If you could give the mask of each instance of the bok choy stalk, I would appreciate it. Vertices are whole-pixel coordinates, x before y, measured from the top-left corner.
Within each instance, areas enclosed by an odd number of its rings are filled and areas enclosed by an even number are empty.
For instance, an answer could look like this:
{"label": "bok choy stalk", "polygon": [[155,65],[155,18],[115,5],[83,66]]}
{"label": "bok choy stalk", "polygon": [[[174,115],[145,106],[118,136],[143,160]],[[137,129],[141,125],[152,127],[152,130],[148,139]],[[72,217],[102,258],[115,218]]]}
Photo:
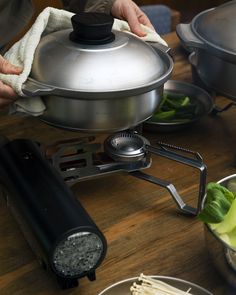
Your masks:
{"label": "bok choy stalk", "polygon": [[236,249],[236,194],[225,187],[217,183],[209,183],[207,186],[207,193],[205,202],[203,210],[199,213],[198,218],[205,223],[207,223],[211,228],[218,236],[232,247]]}

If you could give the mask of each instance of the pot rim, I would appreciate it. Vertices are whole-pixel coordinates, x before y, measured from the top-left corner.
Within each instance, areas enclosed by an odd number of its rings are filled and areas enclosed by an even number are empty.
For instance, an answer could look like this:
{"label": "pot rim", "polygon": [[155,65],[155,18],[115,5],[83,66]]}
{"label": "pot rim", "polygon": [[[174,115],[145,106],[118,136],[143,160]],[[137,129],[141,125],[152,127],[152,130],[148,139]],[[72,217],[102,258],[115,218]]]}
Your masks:
{"label": "pot rim", "polygon": [[[192,32],[196,35],[197,38],[201,40],[204,44],[204,49],[211,51],[214,54],[218,56],[223,59],[227,60],[231,62],[236,62],[236,51],[229,50],[222,47],[208,40],[201,35],[196,29],[197,23],[202,16],[207,14],[212,11],[213,11],[218,7],[213,7],[213,8],[208,9],[201,12],[195,16],[192,20],[190,24]],[[222,5],[218,6],[219,7],[224,5]]]}

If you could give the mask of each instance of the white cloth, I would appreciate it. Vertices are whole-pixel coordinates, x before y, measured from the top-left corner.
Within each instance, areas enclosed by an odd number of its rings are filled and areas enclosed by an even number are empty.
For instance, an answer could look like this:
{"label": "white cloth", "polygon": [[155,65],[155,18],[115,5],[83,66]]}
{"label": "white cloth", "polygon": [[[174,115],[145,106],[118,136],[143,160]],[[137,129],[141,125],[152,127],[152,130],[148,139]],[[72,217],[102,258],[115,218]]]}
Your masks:
{"label": "white cloth", "polygon": [[[23,68],[23,72],[19,75],[0,74],[0,80],[4,83],[10,85],[20,97],[14,104],[10,112],[22,112],[36,116],[41,115],[45,110],[45,105],[40,97],[24,97],[22,90],[22,86],[30,74],[35,50],[42,37],[55,31],[71,28],[71,18],[74,13],[50,7],[46,7],[40,14],[30,29],[24,36],[24,37],[12,46],[4,56],[12,64]],[[143,29],[146,31],[147,35],[141,39],[145,41],[158,42],[164,45],[168,45],[166,43],[158,34],[147,27],[143,25]],[[128,23],[125,21],[115,19],[113,27],[114,30],[125,31],[131,33]]]}

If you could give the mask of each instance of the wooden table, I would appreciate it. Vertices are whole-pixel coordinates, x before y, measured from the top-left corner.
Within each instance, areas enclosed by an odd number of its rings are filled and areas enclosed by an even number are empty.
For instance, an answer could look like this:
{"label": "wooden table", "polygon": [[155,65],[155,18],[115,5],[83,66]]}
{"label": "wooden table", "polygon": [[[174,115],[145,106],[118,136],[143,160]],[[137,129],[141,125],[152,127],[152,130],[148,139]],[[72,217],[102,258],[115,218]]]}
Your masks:
{"label": "wooden table", "polygon": [[[137,179],[127,174],[118,173],[103,178],[91,180],[79,183],[74,186],[73,190],[95,222],[103,232],[108,242],[108,251],[105,260],[97,270],[97,281],[89,282],[86,278],[80,279],[80,287],[66,291],[60,291],[53,277],[49,276],[38,264],[33,254],[4,202],[1,202],[0,213],[0,295],[43,295],[66,294],[95,295],[111,284],[127,278],[137,276],[142,272],[149,275],[163,275],[176,277],[196,283],[208,289],[217,295],[224,295],[229,294],[225,283],[213,266],[208,256],[204,240],[203,224],[195,218],[186,217],[181,214],[167,191],[150,183]],[[198,151],[203,157],[208,169],[207,181],[216,181],[228,175],[235,173],[236,125],[235,108],[215,117],[207,116],[190,128],[172,133],[143,133],[153,143],[158,140]],[[12,116],[2,115],[0,122],[0,134],[7,135],[10,139],[21,138],[31,138],[44,144],[48,144],[63,138],[73,138],[82,135],[77,133],[60,130],[46,125],[35,118],[23,118]],[[198,178],[198,173],[187,167],[157,156],[153,156],[153,163],[147,172],[174,183],[180,194],[188,202],[194,204],[197,198]],[[175,66],[172,79],[191,81],[190,65],[187,60],[187,56],[180,47],[177,36],[173,33],[165,37],[174,52]],[[221,105],[229,101],[217,96],[216,102]],[[96,138],[102,142],[103,135]]]}

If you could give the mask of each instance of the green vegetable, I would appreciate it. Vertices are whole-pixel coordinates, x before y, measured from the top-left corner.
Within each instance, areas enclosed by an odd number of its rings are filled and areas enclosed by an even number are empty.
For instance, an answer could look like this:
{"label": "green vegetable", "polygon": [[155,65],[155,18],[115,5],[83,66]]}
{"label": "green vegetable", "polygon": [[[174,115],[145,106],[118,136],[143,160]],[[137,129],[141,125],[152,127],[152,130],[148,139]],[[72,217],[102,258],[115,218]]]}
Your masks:
{"label": "green vegetable", "polygon": [[198,106],[195,102],[194,104],[189,97],[183,94],[179,93],[169,92],[165,92],[163,95],[162,101],[156,111],[152,117],[149,121],[156,122],[186,122],[190,121],[198,115],[200,111],[199,108],[199,104]]}
{"label": "green vegetable", "polygon": [[208,183],[207,187],[207,191],[209,191],[209,193],[212,189],[216,189],[222,192],[226,198],[231,204],[235,198],[235,197],[234,193],[225,187],[217,183],[211,182],[209,183]]}
{"label": "green vegetable", "polygon": [[215,228],[215,229],[219,234],[228,233],[229,233],[234,230],[235,227],[236,229],[236,198],[232,203],[232,204],[228,212],[225,216],[222,222],[219,223]]}
{"label": "green vegetable", "polygon": [[163,120],[170,119],[175,115],[175,111],[173,110],[169,110],[171,111],[165,111],[157,113],[153,116],[153,120],[158,121]]}
{"label": "green vegetable", "polygon": [[236,248],[236,226],[231,232],[223,234],[221,234],[218,236],[228,244],[233,247]]}
{"label": "green vegetable", "polygon": [[[229,190],[225,187],[217,183],[211,183],[207,184],[207,193],[205,202],[203,210],[199,213],[198,218],[209,225],[214,232],[226,243],[235,248],[236,248],[236,197],[235,193]],[[231,182],[231,187],[236,188],[234,184],[234,187]]]}
{"label": "green vegetable", "polygon": [[207,186],[207,193],[206,200],[204,208],[200,213],[198,216],[200,220],[201,220],[206,223],[218,223],[224,220],[225,215],[226,215],[230,208],[232,201],[229,200],[228,197],[231,193],[225,188],[223,188],[216,183],[209,183]]}

